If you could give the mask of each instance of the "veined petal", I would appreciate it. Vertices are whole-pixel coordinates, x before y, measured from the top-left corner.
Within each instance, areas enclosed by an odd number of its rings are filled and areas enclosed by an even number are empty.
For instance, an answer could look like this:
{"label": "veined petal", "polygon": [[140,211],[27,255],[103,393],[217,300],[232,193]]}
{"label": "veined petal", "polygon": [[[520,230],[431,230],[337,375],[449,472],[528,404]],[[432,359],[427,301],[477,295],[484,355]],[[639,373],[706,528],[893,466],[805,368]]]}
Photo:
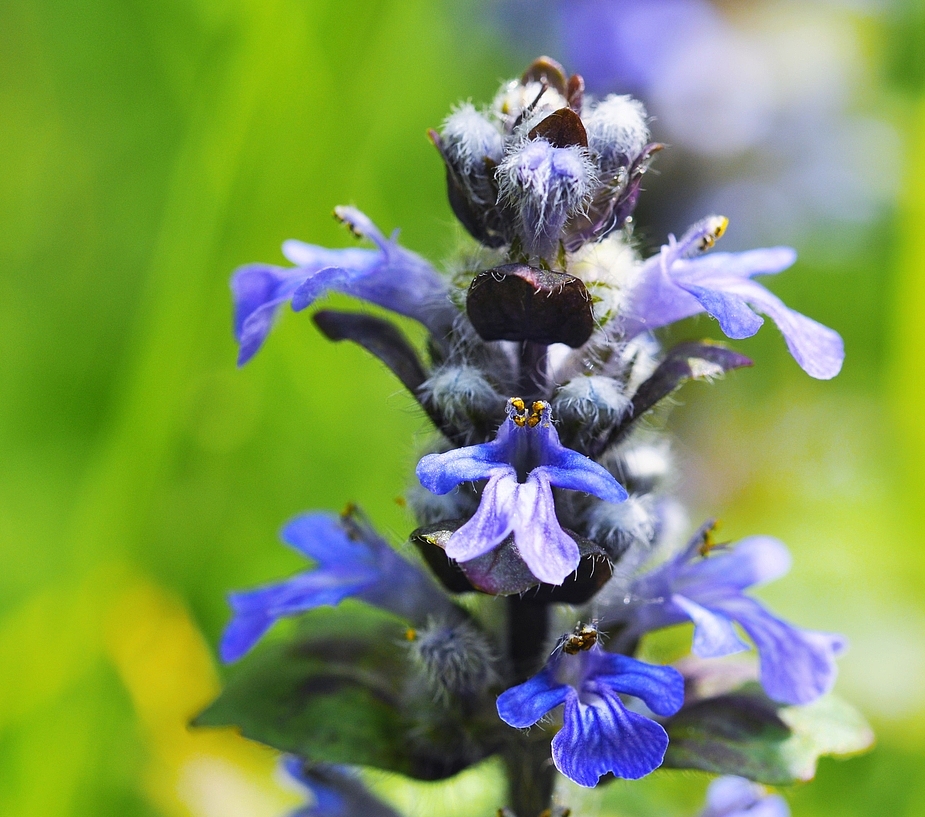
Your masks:
{"label": "veined petal", "polygon": [[421,257],[399,246],[393,237],[387,241],[367,217],[353,208],[338,208],[337,214],[356,234],[370,239],[377,245],[376,249],[352,248],[330,249],[292,240],[284,242],[283,252],[296,266],[290,269],[262,264],[244,266],[233,275],[232,286],[235,305],[235,335],[240,345],[239,364],[246,362],[258,350],[270,329],[278,307],[291,297],[293,309],[302,310],[331,289],[363,299],[419,321],[436,335],[443,335],[456,311],[447,298],[448,287],[441,275]]}
{"label": "veined petal", "polygon": [[785,575],[790,569],[792,560],[786,546],[776,538],[765,536],[753,536],[740,541],[735,547],[724,551],[711,553],[707,558],[699,559],[680,568],[674,583],[675,590],[702,604],[708,603],[703,600],[715,592],[725,595],[732,589],[743,590],[751,586],[770,582]]}
{"label": "veined petal", "polygon": [[339,604],[343,599],[355,594],[377,580],[379,574],[373,569],[347,568],[339,571],[323,569],[299,574],[285,582],[245,592],[228,594],[233,616],[221,638],[220,651],[223,662],[236,661],[248,652],[280,617],[301,613],[320,606]]}
{"label": "veined petal", "polygon": [[689,283],[710,288],[718,288],[731,278],[747,279],[757,275],[776,274],[792,266],[797,259],[797,253],[793,248],[782,246],[770,248],[763,248],[734,253],[712,252],[692,259],[678,258],[671,265],[672,276],[679,282]]}
{"label": "veined petal", "polygon": [[349,536],[338,517],[325,513],[307,513],[292,519],[281,531],[282,540],[306,556],[315,560],[321,565],[329,565],[362,564],[371,562],[373,553],[369,543]]}
{"label": "veined petal", "polygon": [[564,532],[556,516],[553,497],[548,481],[536,472],[542,469],[535,469],[525,484],[517,485],[517,494],[514,500],[514,520],[513,525],[514,541],[521,558],[536,578],[549,584],[559,585],[577,568],[581,558],[578,546],[575,541]]}
{"label": "veined petal", "polygon": [[526,728],[535,724],[554,708],[565,701],[570,696],[578,697],[575,691],[567,684],[556,682],[552,669],[548,667],[528,680],[503,692],[497,699],[497,708],[499,716],[508,725],[518,728]]}
{"label": "veined petal", "polygon": [[713,601],[712,606],[739,623],[755,643],[759,653],[761,684],[772,699],[789,704],[806,704],[829,692],[834,684],[837,672],[835,657],[846,647],[843,637],[832,634],[801,630],[774,616],[755,600],[741,595],[732,595],[721,601]]}
{"label": "veined petal", "polygon": [[551,484],[561,488],[586,492],[606,501],[615,502],[625,501],[628,495],[624,488],[609,471],[586,456],[561,445],[556,431],[552,425],[536,428],[533,433],[545,435],[542,444],[543,464],[533,470],[533,474],[542,474]]}
{"label": "veined petal", "polygon": [[303,281],[292,294],[291,305],[294,312],[302,311],[331,290],[343,292],[350,294],[352,289],[351,285],[357,273],[339,266],[329,266],[314,272]]}
{"label": "veined petal", "polygon": [[674,714],[682,707],[684,699],[684,680],[680,673],[671,667],[648,664],[625,655],[610,653],[600,650],[594,650],[586,657],[589,667],[585,679],[598,685],[603,684],[618,692],[638,698],[653,712],[666,717]]}
{"label": "veined petal", "polygon": [[455,449],[447,452],[427,455],[421,459],[416,469],[416,475],[423,486],[435,494],[444,495],[463,482],[474,481],[502,474],[509,474],[516,480],[516,470],[504,460],[505,446],[500,437],[487,443]]}
{"label": "veined petal", "polygon": [[499,544],[511,531],[514,525],[517,504],[521,490],[526,487],[517,483],[512,468],[510,473],[496,474],[490,478],[483,491],[480,504],[474,515],[464,525],[454,532],[448,541],[445,549],[447,556],[457,561],[464,562],[484,554]]}
{"label": "veined petal", "polygon": [[679,594],[673,594],[670,600],[689,617],[695,626],[692,649],[695,654],[704,658],[718,657],[748,650],[749,646],[742,641],[736,633],[732,621],[725,616],[708,609]]}
{"label": "veined petal", "polygon": [[759,311],[770,317],[780,329],[789,350],[796,361],[808,374],[817,379],[831,379],[839,373],[844,359],[844,346],[840,335],[833,330],[789,308],[776,296],[755,281],[741,280],[726,290],[738,295]]}
{"label": "veined petal", "polygon": [[763,324],[763,319],[754,313],[742,298],[728,292],[717,289],[710,289],[690,284],[679,284],[688,292],[696,298],[706,312],[716,319],[726,336],[735,339],[741,339],[753,336]]}
{"label": "veined petal", "polygon": [[301,271],[265,264],[252,264],[238,268],[230,279],[234,306],[234,335],[239,344],[238,366],[246,363],[258,350],[272,327],[278,309],[291,295],[305,277]]}
{"label": "veined petal", "polygon": [[602,687],[596,695],[586,695],[587,702],[580,701],[578,694],[566,697],[562,728],[552,741],[552,757],[559,771],[579,785],[593,788],[598,782],[600,777],[609,772],[620,778],[637,779],[649,774],[661,765],[668,745],[668,736],[660,725],[645,717],[627,710],[615,692]]}

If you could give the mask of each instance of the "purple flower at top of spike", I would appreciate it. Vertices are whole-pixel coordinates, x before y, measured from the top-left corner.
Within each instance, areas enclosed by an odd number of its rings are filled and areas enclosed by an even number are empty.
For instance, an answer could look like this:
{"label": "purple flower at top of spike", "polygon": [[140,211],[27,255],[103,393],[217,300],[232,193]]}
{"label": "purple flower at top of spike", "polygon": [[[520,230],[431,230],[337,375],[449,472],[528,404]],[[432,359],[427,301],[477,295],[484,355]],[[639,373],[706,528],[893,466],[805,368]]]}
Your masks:
{"label": "purple flower at top of spike", "polygon": [[739,339],[754,336],[764,321],[756,312],[765,313],[777,324],[794,359],[811,377],[828,380],[839,373],[844,357],[843,341],[838,333],[786,307],[781,300],[751,278],[756,275],[777,273],[791,266],[796,259],[796,252],[788,247],[768,248],[736,253],[714,253],[703,255],[725,231],[727,219],[712,215],[694,225],[679,241],[672,236],[657,256],[648,259],[643,266],[624,313],[626,337],[630,338],[643,331],[656,329],[685,318],[704,312],[717,319],[723,332],[730,338]]}
{"label": "purple flower at top of spike", "polygon": [[591,644],[589,649],[556,650],[539,674],[501,694],[497,702],[498,715],[509,725],[520,728],[531,727],[558,705],[564,704],[563,725],[552,741],[552,759],[561,773],[582,786],[593,787],[604,774],[611,773],[620,778],[639,779],[661,766],[668,744],[668,736],[662,726],[645,716],[627,709],[620,696],[627,695],[638,698],[653,712],[662,716],[674,715],[683,704],[684,686],[682,675],[671,667],[653,666],[624,655],[607,653],[597,644]]}
{"label": "purple flower at top of spike", "polygon": [[452,534],[446,546],[446,554],[451,558],[463,562],[476,558],[497,546],[510,534],[522,559],[537,579],[550,584],[561,584],[578,565],[580,558],[578,545],[561,527],[556,516],[552,486],[590,493],[606,501],[619,502],[627,498],[627,492],[607,470],[584,455],[561,445],[546,403],[534,402],[529,412],[523,400],[515,398],[508,402],[508,416],[493,441],[424,457],[417,466],[417,476],[424,487],[436,494],[445,494],[462,483],[487,479],[478,509],[471,519]]}
{"label": "purple flower at top of spike", "polygon": [[378,817],[398,817],[397,813],[370,793],[355,774],[345,768],[324,764],[307,764],[296,756],[288,755],[282,758],[283,768],[287,774],[310,792],[313,799],[312,803],[291,813],[290,817]]}
{"label": "purple flower at top of spike", "polygon": [[790,809],[786,802],[780,795],[768,793],[763,787],[743,778],[734,776],[723,776],[712,781],[707,791],[707,804],[699,817],[790,817]]}
{"label": "purple flower at top of spike", "polygon": [[434,333],[443,334],[454,311],[447,298],[447,285],[441,276],[421,257],[397,244],[397,230],[388,240],[364,214],[352,207],[337,207],[334,214],[358,236],[368,238],[376,245],[375,249],[354,248],[330,249],[293,240],[283,242],[283,255],[296,266],[288,268],[265,264],[246,265],[236,270],[231,281],[234,304],[234,335],[239,344],[239,365],[243,365],[257,352],[270,330],[279,307],[288,300],[294,311],[301,311],[329,291],[342,292],[381,306],[419,321]]}
{"label": "purple flower at top of spike", "polygon": [[296,615],[321,606],[336,605],[349,596],[397,614],[412,621],[423,623],[429,615],[447,608],[449,603],[429,577],[401,557],[375,533],[355,509],[339,517],[324,513],[310,513],[299,516],[286,525],[281,533],[282,540],[319,564],[316,568],[296,575],[286,581],[248,591],[228,594],[233,616],[222,637],[219,651],[224,662],[233,662],[244,656],[280,617]]}
{"label": "purple flower at top of spike", "polygon": [[640,577],[631,587],[628,606],[615,617],[629,622],[621,638],[634,638],[646,632],[686,621],[694,622],[693,652],[703,658],[719,657],[749,649],[736,632],[734,623],[739,624],[757,646],[760,663],[760,680],[767,694],[774,700],[789,704],[807,704],[831,690],[836,677],[835,657],[845,649],[845,639],[837,635],[800,629],[774,616],[759,603],[742,592],[747,588],[779,578],[789,570],[791,560],[786,547],[775,538],[759,536],[746,538],[733,548],[718,547],[712,550],[703,543],[708,542],[709,528],[704,527],[681,553],[651,572]]}

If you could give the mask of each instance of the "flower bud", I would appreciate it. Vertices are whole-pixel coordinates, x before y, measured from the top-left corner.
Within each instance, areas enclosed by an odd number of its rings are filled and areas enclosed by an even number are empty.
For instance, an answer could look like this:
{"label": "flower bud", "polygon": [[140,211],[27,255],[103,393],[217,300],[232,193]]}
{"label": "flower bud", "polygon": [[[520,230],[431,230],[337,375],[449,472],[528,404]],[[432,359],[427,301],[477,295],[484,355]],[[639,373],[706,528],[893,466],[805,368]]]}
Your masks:
{"label": "flower bud", "polygon": [[500,197],[507,202],[516,215],[518,231],[525,249],[531,255],[549,259],[556,251],[568,219],[588,206],[596,179],[595,169],[585,150],[577,146],[557,147],[545,139],[526,140],[519,148],[508,153],[498,167],[497,176]]}
{"label": "flower bud", "polygon": [[600,164],[602,171],[616,172],[618,168],[628,166],[643,150],[649,140],[649,132],[646,122],[646,112],[641,102],[629,96],[610,95],[591,109],[584,121],[587,130],[589,150]]}

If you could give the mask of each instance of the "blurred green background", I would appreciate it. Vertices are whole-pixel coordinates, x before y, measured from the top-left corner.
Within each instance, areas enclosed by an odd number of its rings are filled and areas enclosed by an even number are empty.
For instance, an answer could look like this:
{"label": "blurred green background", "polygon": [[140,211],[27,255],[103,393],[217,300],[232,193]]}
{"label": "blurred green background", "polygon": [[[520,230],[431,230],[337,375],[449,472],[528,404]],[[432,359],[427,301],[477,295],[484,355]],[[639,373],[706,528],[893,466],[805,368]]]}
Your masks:
{"label": "blurred green background", "polygon": [[[323,342],[307,317],[286,314],[265,349],[242,371],[235,370],[227,280],[233,267],[252,260],[283,261],[277,247],[288,236],[343,247],[351,241],[329,216],[335,203],[356,203],[386,230],[401,225],[404,244],[434,259],[448,256],[459,235],[444,197],[442,170],[424,135],[458,98],[490,99],[498,80],[518,73],[529,54],[497,33],[478,3],[423,0],[71,0],[7,0],[0,8],[0,811],[4,815],[168,815],[272,817],[300,799],[275,779],[273,754],[224,732],[189,733],[184,722],[218,687],[213,647],[228,615],[223,593],[292,572],[300,563],[275,538],[281,523],[300,510],[361,502],[381,529],[399,541],[413,524],[399,503],[425,421],[393,379],[357,349]],[[898,3],[864,29],[871,80],[902,137],[902,194],[845,262],[806,242],[797,268],[772,286],[789,304],[842,331],[849,354],[843,375],[829,384],[810,381],[794,365],[773,328],[737,345],[759,364],[712,387],[692,385],[672,419],[692,513],[720,515],[730,536],[759,532],[781,536],[795,552],[795,571],[765,593],[780,613],[807,626],[844,631],[853,642],[838,688],[869,715],[879,736],[874,753],[847,761],[822,761],[816,782],[788,792],[796,815],[925,815],[925,463],[925,23],[920,3]],[[638,784],[617,783],[599,792],[568,791],[577,815],[681,815],[699,808],[706,776],[661,772]],[[441,788],[372,776],[379,789],[413,815],[490,815],[501,804],[498,771],[488,764]]]}

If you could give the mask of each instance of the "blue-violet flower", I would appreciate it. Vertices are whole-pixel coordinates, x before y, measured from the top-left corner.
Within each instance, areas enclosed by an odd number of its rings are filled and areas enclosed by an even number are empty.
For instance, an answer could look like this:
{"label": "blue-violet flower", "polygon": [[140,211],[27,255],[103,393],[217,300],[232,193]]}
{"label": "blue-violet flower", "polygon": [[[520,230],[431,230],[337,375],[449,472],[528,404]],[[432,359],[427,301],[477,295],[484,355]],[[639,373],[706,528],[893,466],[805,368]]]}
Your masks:
{"label": "blue-violet flower", "polygon": [[552,741],[552,759],[561,773],[582,786],[594,787],[602,775],[611,773],[620,778],[639,779],[661,766],[669,739],[663,727],[646,716],[628,710],[620,698],[621,693],[641,699],[652,712],[665,717],[676,713],[683,703],[684,685],[682,676],[671,667],[653,666],[624,655],[607,653],[596,643],[588,649],[572,654],[557,648],[541,672],[525,682],[502,693],[497,700],[498,715],[509,725],[520,728],[532,726],[558,705],[564,704],[563,725]]}
{"label": "blue-violet flower", "polygon": [[318,562],[317,568],[298,574],[283,582],[247,591],[228,594],[233,616],[226,628],[220,644],[220,655],[225,662],[236,661],[250,650],[280,617],[296,615],[321,606],[338,604],[347,597],[354,597],[413,621],[420,620],[446,609],[450,604],[427,575],[401,557],[366,524],[355,510],[338,518],[328,513],[308,513],[295,518],[282,529],[281,538],[302,554]]}
{"label": "blue-violet flower", "polygon": [[723,332],[730,338],[739,339],[754,336],[764,321],[755,311],[765,313],[777,324],[795,361],[810,375],[819,379],[831,379],[840,371],[844,356],[843,340],[836,332],[786,307],[781,300],[751,278],[756,275],[777,273],[791,266],[796,259],[796,252],[790,247],[767,248],[735,253],[699,254],[710,248],[725,230],[727,219],[712,215],[692,226],[678,242],[672,235],[659,254],[647,260],[641,269],[638,281],[629,296],[624,329],[628,339],[645,330],[652,330],[705,311],[717,319]]}
{"label": "blue-violet flower", "polygon": [[387,240],[365,214],[351,207],[337,207],[334,214],[358,236],[368,238],[376,245],[376,249],[351,248],[330,249],[293,240],[283,242],[283,255],[296,266],[288,268],[265,264],[246,265],[236,270],[231,281],[234,304],[234,335],[239,344],[238,365],[246,363],[259,349],[269,332],[278,309],[285,301],[290,300],[294,311],[301,311],[330,290],[346,293],[415,319],[437,334],[442,334],[452,317],[453,309],[447,298],[447,286],[443,278],[422,257],[397,245],[397,231]]}
{"label": "blue-violet flower", "polygon": [[417,468],[417,476],[424,487],[436,494],[445,494],[463,482],[487,479],[477,512],[449,538],[446,548],[448,557],[461,562],[471,560],[493,549],[512,533],[518,552],[535,577],[546,583],[559,585],[577,567],[580,560],[578,544],[562,529],[556,516],[552,486],[590,493],[606,501],[619,502],[627,499],[627,492],[607,470],[584,455],[561,445],[546,403],[537,400],[528,411],[523,399],[508,400],[508,416],[492,441],[423,457]]}
{"label": "blue-violet flower", "polygon": [[736,633],[734,623],[738,623],[757,646],[760,664],[760,680],[767,694],[774,700],[789,704],[807,704],[832,689],[837,673],[835,658],[845,647],[845,640],[839,635],[799,629],[773,615],[758,602],[744,594],[745,588],[781,577],[789,570],[791,559],[786,547],[774,538],[761,536],[749,537],[731,549],[718,549],[708,554],[702,535],[697,535],[683,551],[651,572],[640,577],[631,587],[628,606],[617,618],[630,618],[621,638],[637,637],[646,632],[686,621],[694,622],[693,652],[703,658],[724,656],[749,649]]}

